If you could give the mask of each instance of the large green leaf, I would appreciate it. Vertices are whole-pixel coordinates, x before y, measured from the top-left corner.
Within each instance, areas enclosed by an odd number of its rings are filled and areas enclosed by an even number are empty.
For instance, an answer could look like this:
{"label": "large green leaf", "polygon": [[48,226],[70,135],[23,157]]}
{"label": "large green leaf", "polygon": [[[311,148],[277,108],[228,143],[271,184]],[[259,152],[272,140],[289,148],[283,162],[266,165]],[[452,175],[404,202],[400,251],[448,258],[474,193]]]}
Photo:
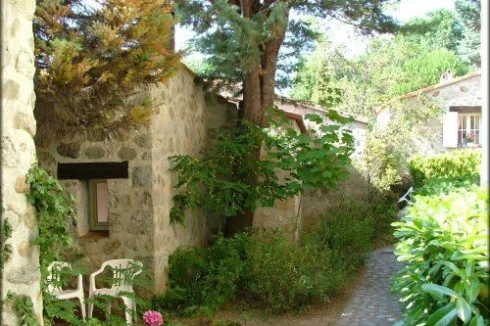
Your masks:
{"label": "large green leaf", "polygon": [[459,318],[465,323],[469,321],[471,317],[471,308],[464,298],[460,297],[459,297],[456,302],[457,312]]}
{"label": "large green leaf", "polygon": [[435,284],[424,284],[423,286],[422,284],[422,289],[427,292],[435,295],[438,296],[442,295],[454,297],[458,297],[458,294],[454,291],[446,287]]}
{"label": "large green leaf", "polygon": [[445,326],[449,325],[451,321],[455,319],[457,315],[457,311],[456,307],[454,303],[450,303],[438,310],[433,314],[429,317],[425,326]]}

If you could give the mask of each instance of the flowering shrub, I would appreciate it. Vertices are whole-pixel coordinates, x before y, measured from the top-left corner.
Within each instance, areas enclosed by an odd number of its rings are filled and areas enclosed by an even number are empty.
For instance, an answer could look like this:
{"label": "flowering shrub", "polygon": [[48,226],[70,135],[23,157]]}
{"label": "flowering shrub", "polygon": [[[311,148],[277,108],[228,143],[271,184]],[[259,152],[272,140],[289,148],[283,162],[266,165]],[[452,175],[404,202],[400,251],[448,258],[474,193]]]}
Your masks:
{"label": "flowering shrub", "polygon": [[143,319],[146,324],[150,326],[159,326],[163,325],[164,322],[162,316],[159,312],[155,311],[146,311],[143,315]]}

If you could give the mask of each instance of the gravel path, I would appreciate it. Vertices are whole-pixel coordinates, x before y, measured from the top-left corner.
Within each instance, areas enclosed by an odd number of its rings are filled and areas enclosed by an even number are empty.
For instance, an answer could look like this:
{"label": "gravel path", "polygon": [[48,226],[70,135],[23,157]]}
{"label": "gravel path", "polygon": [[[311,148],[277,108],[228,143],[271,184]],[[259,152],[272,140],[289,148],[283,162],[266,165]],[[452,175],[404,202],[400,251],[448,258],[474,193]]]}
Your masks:
{"label": "gravel path", "polygon": [[390,290],[391,284],[391,279],[397,270],[401,268],[401,263],[397,262],[396,257],[393,252],[393,247],[386,247],[374,251],[371,255],[367,264],[367,269],[364,278],[361,282],[347,305],[336,326],[391,326],[400,319],[400,309],[398,303],[398,299],[392,295]]}

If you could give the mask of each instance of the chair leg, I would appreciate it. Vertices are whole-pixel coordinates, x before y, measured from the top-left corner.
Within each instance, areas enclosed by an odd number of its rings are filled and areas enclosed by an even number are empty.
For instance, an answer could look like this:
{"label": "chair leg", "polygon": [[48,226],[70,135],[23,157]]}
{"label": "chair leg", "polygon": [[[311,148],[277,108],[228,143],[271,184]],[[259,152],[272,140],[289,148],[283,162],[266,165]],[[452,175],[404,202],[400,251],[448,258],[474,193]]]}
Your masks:
{"label": "chair leg", "polygon": [[83,321],[87,320],[86,319],[86,314],[85,303],[83,297],[79,297],[78,300],[79,298],[81,311]]}
{"label": "chair leg", "polygon": [[112,301],[108,300],[106,304],[106,313],[108,317],[111,313]]}
{"label": "chair leg", "polygon": [[89,298],[88,307],[88,318],[91,318],[93,313],[93,301],[92,303],[93,298]]}
{"label": "chair leg", "polygon": [[136,321],[138,320],[137,315],[136,301],[133,300],[133,306],[132,308],[134,312],[134,320]]}
{"label": "chair leg", "polygon": [[132,323],[132,317],[135,312],[134,307],[134,303],[132,299],[126,297],[122,297],[122,299],[125,305],[125,313],[126,323],[131,325]]}

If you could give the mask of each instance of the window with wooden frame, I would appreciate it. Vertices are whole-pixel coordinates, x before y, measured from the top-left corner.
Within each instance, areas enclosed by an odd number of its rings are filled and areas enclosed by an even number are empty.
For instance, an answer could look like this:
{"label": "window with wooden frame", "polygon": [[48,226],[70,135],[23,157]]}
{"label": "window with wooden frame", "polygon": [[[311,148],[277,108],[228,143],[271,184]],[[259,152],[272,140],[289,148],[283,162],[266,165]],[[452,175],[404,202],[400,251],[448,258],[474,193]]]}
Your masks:
{"label": "window with wooden frame", "polygon": [[90,231],[109,231],[109,199],[108,186],[107,179],[89,179],[89,227]]}
{"label": "window with wooden frame", "polygon": [[481,143],[481,131],[480,133],[482,119],[481,118],[481,107],[477,106],[475,107],[450,107],[448,112],[444,113],[443,126],[443,146],[448,148],[467,147],[479,147]]}
{"label": "window with wooden frame", "polygon": [[461,146],[472,144],[476,146],[480,146],[480,132],[481,114],[467,113],[458,113],[458,145]]}
{"label": "window with wooden frame", "polygon": [[128,179],[128,161],[122,162],[96,162],[76,163],[59,163],[57,169],[57,175],[59,180],[79,180],[83,183],[82,198],[84,198],[82,211],[85,218],[79,220],[77,224],[77,230],[81,237],[89,236],[108,236],[109,232],[109,198],[108,180],[117,179]]}

